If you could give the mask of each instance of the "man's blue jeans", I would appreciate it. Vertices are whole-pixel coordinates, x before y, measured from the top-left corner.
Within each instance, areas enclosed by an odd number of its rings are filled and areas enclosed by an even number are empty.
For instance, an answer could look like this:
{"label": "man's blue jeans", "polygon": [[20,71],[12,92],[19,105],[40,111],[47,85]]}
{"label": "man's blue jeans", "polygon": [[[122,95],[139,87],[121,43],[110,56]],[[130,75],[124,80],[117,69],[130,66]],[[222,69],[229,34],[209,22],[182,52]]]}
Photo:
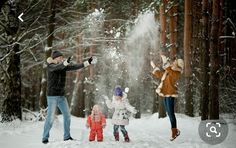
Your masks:
{"label": "man's blue jeans", "polygon": [[175,98],[173,97],[165,97],[164,99],[164,103],[165,109],[169,117],[171,124],[171,128],[176,128],[177,127],[176,122],[176,118],[174,112],[174,102]]}
{"label": "man's blue jeans", "polygon": [[48,107],[46,120],[44,126],[43,139],[41,140],[48,140],[49,136],[50,129],[51,129],[53,124],[56,108],[58,106],[63,115],[64,123],[64,140],[70,138],[70,125],[71,119],[69,109],[68,103],[65,97],[63,96],[47,96],[47,101]]}

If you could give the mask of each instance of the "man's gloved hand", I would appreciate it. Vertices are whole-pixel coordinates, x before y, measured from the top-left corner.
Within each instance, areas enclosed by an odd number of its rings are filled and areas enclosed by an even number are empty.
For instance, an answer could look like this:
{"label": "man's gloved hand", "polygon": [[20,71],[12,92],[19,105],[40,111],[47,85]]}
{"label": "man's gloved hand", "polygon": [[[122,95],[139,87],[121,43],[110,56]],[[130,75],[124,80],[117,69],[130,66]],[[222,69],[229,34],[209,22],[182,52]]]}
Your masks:
{"label": "man's gloved hand", "polygon": [[70,56],[67,60],[68,63],[70,63],[72,59],[72,56]]}
{"label": "man's gloved hand", "polygon": [[97,58],[94,56],[90,57],[87,61],[84,62],[84,67],[86,67],[92,64],[96,64],[97,62]]}
{"label": "man's gloved hand", "polygon": [[96,64],[97,62],[97,57],[95,56],[93,56],[88,59],[89,64]]}
{"label": "man's gloved hand", "polygon": [[72,56],[70,56],[70,57],[66,59],[63,63],[66,67],[67,66],[71,63],[72,59]]}
{"label": "man's gloved hand", "polygon": [[90,57],[88,60],[89,64],[91,64],[93,60],[93,57]]}

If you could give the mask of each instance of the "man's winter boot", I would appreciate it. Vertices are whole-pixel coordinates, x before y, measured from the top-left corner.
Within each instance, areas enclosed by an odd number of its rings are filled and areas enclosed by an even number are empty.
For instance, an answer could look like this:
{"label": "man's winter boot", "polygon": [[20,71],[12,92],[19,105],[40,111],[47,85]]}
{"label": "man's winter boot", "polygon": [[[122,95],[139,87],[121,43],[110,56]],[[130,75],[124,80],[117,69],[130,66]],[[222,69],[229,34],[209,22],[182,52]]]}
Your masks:
{"label": "man's winter boot", "polygon": [[119,141],[119,133],[115,133],[114,136],[116,141]]}
{"label": "man's winter boot", "polygon": [[71,137],[70,137],[66,139],[64,139],[64,141],[73,140],[75,140]]}
{"label": "man's winter boot", "polygon": [[180,134],[180,132],[177,128],[173,128],[171,129],[172,131],[172,136],[170,140],[172,141],[177,138],[177,136],[181,135]]}
{"label": "man's winter boot", "polygon": [[124,137],[125,142],[130,142],[130,140],[128,134],[128,132]]}
{"label": "man's winter boot", "polygon": [[42,140],[42,143],[47,144],[49,142],[48,139],[44,139],[46,140]]}

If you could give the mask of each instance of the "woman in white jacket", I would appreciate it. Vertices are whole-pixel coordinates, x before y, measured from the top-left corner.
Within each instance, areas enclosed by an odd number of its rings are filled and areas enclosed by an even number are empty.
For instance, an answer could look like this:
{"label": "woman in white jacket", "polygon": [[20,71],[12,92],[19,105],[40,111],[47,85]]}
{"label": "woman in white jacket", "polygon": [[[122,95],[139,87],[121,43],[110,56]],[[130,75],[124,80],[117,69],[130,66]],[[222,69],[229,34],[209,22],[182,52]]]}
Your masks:
{"label": "woman in white jacket", "polygon": [[127,94],[124,92],[123,91],[120,86],[117,86],[114,91],[114,95],[112,101],[108,99],[106,99],[106,103],[108,108],[112,109],[116,109],[115,110],[112,117],[112,122],[114,125],[113,130],[114,128],[114,132],[113,133],[116,141],[119,141],[119,126],[124,137],[125,142],[129,142],[130,140],[128,134],[128,133],[125,128],[126,127],[124,126],[129,124],[129,114],[130,112],[134,114],[138,113],[137,112],[135,108],[129,104],[129,102],[127,98]]}

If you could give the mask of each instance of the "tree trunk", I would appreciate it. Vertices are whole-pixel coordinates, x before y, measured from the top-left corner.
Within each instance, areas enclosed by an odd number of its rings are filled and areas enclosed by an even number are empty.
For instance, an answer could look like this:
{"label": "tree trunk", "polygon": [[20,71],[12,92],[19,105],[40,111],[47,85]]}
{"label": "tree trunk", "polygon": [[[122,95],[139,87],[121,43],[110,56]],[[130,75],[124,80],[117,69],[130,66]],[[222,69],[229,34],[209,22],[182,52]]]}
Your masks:
{"label": "tree trunk", "polygon": [[[84,113],[85,108],[84,91],[84,71],[77,71],[75,83],[73,92],[72,96],[71,105],[71,114],[78,117],[85,117],[85,111]],[[80,47],[78,47],[76,55],[76,62],[78,63],[82,63],[83,61],[83,49]],[[80,42],[80,37],[78,37],[78,45]]]}
{"label": "tree trunk", "polygon": [[[89,100],[87,101],[88,103],[88,107],[85,107],[89,109],[88,112],[86,112],[87,115],[91,114],[92,107],[93,107],[95,103],[99,103],[100,102],[95,102],[94,98],[95,98],[94,94],[95,84],[93,83],[94,81],[94,67],[95,66],[91,65],[90,64],[88,73],[89,77],[89,81],[93,82],[91,83],[86,83],[85,89],[86,87],[86,93],[85,100]],[[90,51],[89,55],[92,56],[93,56],[93,55],[95,51],[96,46],[94,45],[96,44],[94,40],[92,44],[89,49]],[[95,35],[93,38],[96,38],[96,32]]]}
{"label": "tree trunk", "polygon": [[131,14],[132,18],[136,18],[138,14],[138,6],[139,0],[132,0],[131,5],[132,9],[131,10]]}
{"label": "tree trunk", "polygon": [[208,118],[208,113],[209,95],[209,73],[208,75],[209,69],[209,37],[208,33],[209,31],[208,27],[209,21],[208,4],[208,0],[203,0],[202,3],[202,10],[203,14],[202,19],[202,38],[203,36],[202,44],[201,55],[200,60],[201,64],[201,90],[200,94],[201,100],[201,106],[200,104],[201,110],[201,120],[207,120]]}
{"label": "tree trunk", "polygon": [[[159,110],[158,105],[159,101],[158,98],[159,98],[157,94],[156,93],[157,92],[153,92],[156,94],[152,95],[154,96],[153,101],[152,115],[153,114],[159,112]],[[153,89],[154,89],[154,88],[153,87]],[[159,113],[159,114],[160,114],[161,113]]]}
{"label": "tree trunk", "polygon": [[159,102],[158,106],[159,118],[163,118],[166,117],[166,111],[164,106],[164,102],[163,98],[159,97],[158,98],[158,102]]}
{"label": "tree trunk", "polygon": [[162,50],[165,50],[166,38],[166,15],[165,10],[166,0],[162,0],[160,6],[160,41]]}
{"label": "tree trunk", "polygon": [[[162,51],[165,50],[166,38],[166,17],[165,10],[166,0],[162,0],[160,6],[160,33],[160,44]],[[153,101],[158,100],[158,106],[159,118],[163,118],[166,117],[166,113],[165,111],[163,102],[163,98],[162,98],[157,95],[155,96],[158,98],[153,99],[155,100]]]}
{"label": "tree trunk", "polygon": [[200,56],[202,48],[201,46],[202,44],[202,40],[201,36],[202,28],[201,30],[202,25],[200,23],[202,19],[202,11],[199,11],[202,6],[201,1],[192,1],[192,34],[191,51],[191,55],[190,59],[194,59],[191,61],[192,69],[192,83],[193,81],[192,88],[192,96],[194,101],[195,111],[199,112],[200,107],[199,107],[201,104],[199,93],[201,91],[200,88],[201,83],[200,83],[197,81],[201,79],[200,76],[200,70],[199,70],[201,66],[200,63]]}
{"label": "tree trunk", "polygon": [[[168,12],[169,18],[169,32],[170,36],[169,40],[170,44],[171,45],[169,50],[170,52],[170,59],[174,60],[174,59],[178,57],[179,59],[180,57],[180,55],[177,55],[178,51],[176,50],[178,50],[177,46],[179,46],[177,42],[177,35],[179,27],[177,30],[177,23],[179,18],[177,17],[179,17],[178,8],[179,10],[177,0],[170,0],[172,1],[168,1],[171,2],[171,7]],[[179,111],[178,110],[179,99],[176,99],[175,102],[175,111]],[[163,105],[163,100],[159,100],[162,101],[162,102],[159,103]],[[183,23],[182,21],[181,23]],[[163,108],[162,106],[161,108]]]}
{"label": "tree trunk", "polygon": [[50,0],[49,3],[49,13],[48,28],[48,32],[47,47],[45,49],[45,59],[42,72],[41,89],[40,93],[39,104],[40,108],[46,108],[47,106],[47,74],[47,69],[46,62],[47,58],[51,56],[53,41],[54,37],[53,34],[55,26],[55,0]]}
{"label": "tree trunk", "polygon": [[219,119],[219,96],[218,92],[219,88],[219,57],[218,50],[219,52],[218,43],[219,25],[219,4],[218,0],[213,0],[212,11],[212,21],[211,25],[210,42],[210,85],[209,92],[210,90],[209,97],[210,102],[209,117],[211,119]]}
{"label": "tree trunk", "polygon": [[192,77],[191,60],[191,49],[192,31],[192,9],[191,4],[192,6],[192,1],[190,0],[185,0],[185,11],[184,31],[184,61],[185,67],[184,71],[185,77],[185,91],[186,109],[185,111],[186,115],[193,116],[193,106],[192,89]]}
{"label": "tree trunk", "polygon": [[177,45],[176,41],[177,39],[177,14],[176,16],[177,12],[177,7],[176,0],[173,0],[173,4],[169,11],[170,22],[169,24],[170,40],[171,47],[170,52],[170,58],[173,59],[176,57],[177,49]]}
{"label": "tree trunk", "polygon": [[137,98],[138,100],[136,102],[135,107],[138,111],[135,115],[136,120],[137,119],[140,119],[141,117],[141,109],[140,111],[141,107],[141,99],[142,99],[144,98],[139,98],[141,97]]}
{"label": "tree trunk", "polygon": [[2,122],[9,122],[16,118],[22,119],[21,102],[21,82],[20,63],[20,55],[15,53],[19,52],[19,45],[15,45],[13,48],[13,53],[10,55],[7,70],[8,78],[6,75],[6,81],[4,84],[4,91],[6,95],[6,98],[3,103],[2,110]]}
{"label": "tree trunk", "polygon": [[7,66],[6,72],[4,76],[4,84],[3,82],[5,96],[6,96],[5,100],[3,101],[2,110],[2,116],[1,114],[2,119],[1,122],[10,122],[14,119],[17,118],[22,119],[21,100],[21,79],[20,60],[20,56],[19,52],[18,54],[16,53],[20,51],[19,46],[19,44],[14,44],[15,40],[17,40],[16,37],[19,26],[19,21],[17,17],[18,5],[18,3],[12,2],[6,6],[8,10],[4,13],[7,13],[7,23],[6,30],[5,30],[8,36],[8,41],[9,39],[10,45],[8,51],[9,55],[6,60],[7,60],[8,65]]}
{"label": "tree trunk", "polygon": [[1,0],[0,3],[0,11],[2,7],[6,1],[9,1],[7,0]]}

